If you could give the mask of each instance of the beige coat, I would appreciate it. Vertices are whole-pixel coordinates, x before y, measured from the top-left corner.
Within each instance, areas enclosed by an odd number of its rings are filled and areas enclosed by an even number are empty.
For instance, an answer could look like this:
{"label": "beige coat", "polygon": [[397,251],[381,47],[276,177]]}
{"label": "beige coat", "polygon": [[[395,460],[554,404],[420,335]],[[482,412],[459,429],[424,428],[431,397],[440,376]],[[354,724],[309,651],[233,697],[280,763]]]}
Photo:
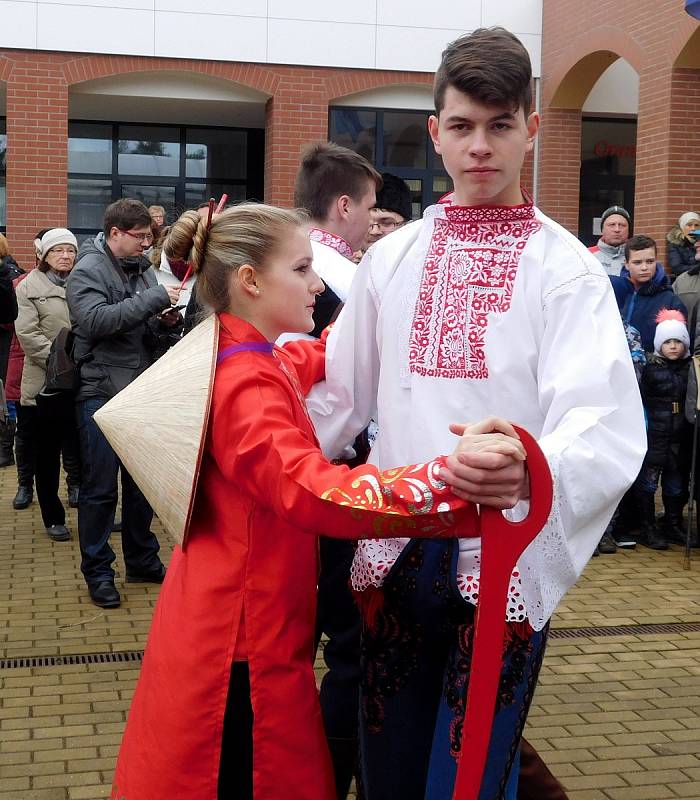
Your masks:
{"label": "beige coat", "polygon": [[15,331],[25,356],[21,385],[21,405],[36,406],[36,396],[44,386],[46,371],[46,362],[52,341],[63,327],[71,327],[64,288],[57,286],[41,271],[34,269],[17,287],[18,316],[15,323]]}

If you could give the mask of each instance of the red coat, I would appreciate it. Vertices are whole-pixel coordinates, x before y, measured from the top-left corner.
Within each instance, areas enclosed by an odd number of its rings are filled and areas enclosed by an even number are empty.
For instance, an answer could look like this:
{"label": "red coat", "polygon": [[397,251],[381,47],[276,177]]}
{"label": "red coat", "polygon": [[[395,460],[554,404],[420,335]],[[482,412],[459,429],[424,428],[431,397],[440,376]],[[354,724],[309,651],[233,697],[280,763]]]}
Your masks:
{"label": "red coat", "polygon": [[[19,403],[21,395],[21,381],[25,356],[18,339],[14,330],[14,325],[9,325],[12,332],[5,386],[6,398],[9,401],[13,401]],[[27,272],[13,280],[13,286],[16,288],[19,283],[26,278],[29,273]]]}
{"label": "red coat", "polygon": [[[381,473],[369,464],[350,469],[330,464],[320,452],[302,397],[324,373],[322,347],[305,345],[308,358],[291,358],[276,347],[273,353],[243,352],[222,361],[216,371],[209,428],[197,498],[186,549],[175,548],[155,611],[142,668],[118,759],[112,797],[121,800],[216,800],[222,728],[233,655],[243,639],[250,673],[254,726],[254,796],[256,800],[334,800],[335,791],[313,671],[318,544],[316,533],[344,538],[449,535],[477,530],[475,507],[458,500],[436,476],[443,460]],[[243,320],[222,313],[219,353],[240,342],[266,342],[259,332]]]}

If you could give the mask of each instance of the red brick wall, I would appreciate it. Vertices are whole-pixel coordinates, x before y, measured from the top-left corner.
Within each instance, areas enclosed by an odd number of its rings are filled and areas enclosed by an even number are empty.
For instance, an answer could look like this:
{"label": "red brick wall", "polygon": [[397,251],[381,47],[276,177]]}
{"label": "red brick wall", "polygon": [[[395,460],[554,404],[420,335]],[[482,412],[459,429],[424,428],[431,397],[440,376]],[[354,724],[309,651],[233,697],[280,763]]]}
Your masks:
{"label": "red brick wall", "polygon": [[[541,192],[542,204],[545,211],[576,232],[578,212],[578,182],[573,181],[573,163],[566,162],[562,167],[566,176],[560,184],[556,183],[564,150],[562,118],[572,116],[563,112],[579,112],[585,97],[577,103],[566,98],[563,89],[574,88],[571,82],[586,85],[591,76],[580,70],[583,58],[597,52],[611,52],[625,58],[640,74],[640,99],[638,124],[635,227],[662,241],[677,216],[678,205],[691,200],[693,194],[687,172],[679,165],[692,159],[692,136],[698,141],[697,113],[693,116],[692,103],[697,101],[700,71],[675,68],[675,61],[699,24],[687,15],[680,0],[622,0],[588,4],[575,0],[544,0],[542,66],[545,131],[550,119],[555,121],[555,129],[543,143]],[[569,148],[580,151],[580,142],[570,139]],[[574,119],[569,119],[569,136],[574,134]]]}
{"label": "red brick wall", "polygon": [[293,185],[300,151],[306,143],[327,138],[328,103],[343,95],[395,84],[430,84],[433,76],[420,73],[258,65],[228,62],[122,56],[46,53],[0,49],[0,79],[7,82],[7,110],[8,154],[7,197],[8,207],[7,234],[15,255],[22,264],[31,265],[34,261],[32,241],[38,228],[67,224],[67,141],[68,93],[72,84],[113,75],[162,70],[190,71],[236,82],[269,95],[266,111],[265,191],[268,202],[290,206],[293,201]]}
{"label": "red brick wall", "polygon": [[543,110],[542,117],[540,152],[539,192],[538,203],[542,210],[572,232],[576,232],[578,227],[578,205],[580,174],[580,162],[581,114],[579,110],[550,108]]}

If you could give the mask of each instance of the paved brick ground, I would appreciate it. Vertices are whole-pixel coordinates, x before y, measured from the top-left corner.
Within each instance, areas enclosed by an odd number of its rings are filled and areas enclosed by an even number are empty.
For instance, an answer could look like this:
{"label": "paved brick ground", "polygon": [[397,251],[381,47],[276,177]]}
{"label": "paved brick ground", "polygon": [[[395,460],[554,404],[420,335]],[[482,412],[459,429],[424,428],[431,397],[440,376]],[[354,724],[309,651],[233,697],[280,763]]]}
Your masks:
{"label": "paved brick ground", "polygon": [[[700,694],[695,687],[700,675],[700,633],[632,634],[551,639],[527,733],[558,777],[566,784],[571,800],[657,800],[700,797]],[[32,668],[9,667],[0,670],[0,800],[91,800],[108,796],[113,766],[139,666],[136,662],[117,664],[69,664]],[[143,647],[158,587],[118,584],[123,596],[122,608],[104,612],[91,604],[81,580],[77,542],[51,543],[45,536],[36,504],[18,513],[9,506],[15,490],[13,468],[0,469],[0,659],[138,650]],[[659,554],[644,549],[594,559],[553,620],[554,629],[700,621],[700,555],[692,570],[684,572],[679,549]],[[164,536],[163,556],[167,561],[171,550]],[[69,512],[69,524],[75,529],[75,512]]]}

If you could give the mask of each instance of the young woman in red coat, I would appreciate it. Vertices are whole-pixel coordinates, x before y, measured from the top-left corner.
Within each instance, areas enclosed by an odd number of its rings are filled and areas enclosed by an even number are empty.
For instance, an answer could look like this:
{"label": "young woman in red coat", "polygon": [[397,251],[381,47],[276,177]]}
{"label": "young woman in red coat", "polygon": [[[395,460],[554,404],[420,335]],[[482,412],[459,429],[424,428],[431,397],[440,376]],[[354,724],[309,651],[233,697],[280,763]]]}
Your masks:
{"label": "young woman in red coat", "polygon": [[[241,205],[216,216],[209,229],[196,212],[186,212],[173,227],[165,247],[169,257],[191,259],[197,274],[198,295],[216,312],[220,326],[219,351],[208,430],[193,517],[185,549],[176,547],[155,611],[142,668],[118,760],[112,797],[121,800],[218,800],[334,800],[335,791],[312,670],[319,534],[350,538],[401,536],[433,537],[467,535],[477,527],[475,507],[455,497],[440,478],[446,459],[381,472],[369,464],[353,469],[332,464],[321,454],[303,397],[324,374],[323,344],[300,342],[283,351],[272,344],[282,332],[312,330],[314,301],[324,285],[314,272],[305,217],[299,213],[260,205]],[[522,449],[518,442],[499,433],[480,438],[480,446],[511,454]]]}

